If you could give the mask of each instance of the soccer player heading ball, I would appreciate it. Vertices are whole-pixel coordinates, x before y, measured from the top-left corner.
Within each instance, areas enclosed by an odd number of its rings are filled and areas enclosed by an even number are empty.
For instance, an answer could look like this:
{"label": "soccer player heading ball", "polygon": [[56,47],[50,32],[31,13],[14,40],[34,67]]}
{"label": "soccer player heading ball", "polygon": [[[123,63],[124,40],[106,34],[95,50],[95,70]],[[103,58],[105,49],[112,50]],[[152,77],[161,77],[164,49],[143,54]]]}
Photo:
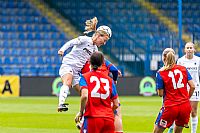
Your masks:
{"label": "soccer player heading ball", "polygon": [[90,58],[91,54],[98,50],[98,47],[105,45],[107,41],[111,38],[112,34],[111,29],[107,26],[100,26],[100,27],[96,29],[96,26],[98,21],[96,17],[94,18],[86,21],[86,28],[85,26],[86,32],[84,33],[90,33],[88,32],[94,31],[94,33],[92,37],[86,36],[80,36],[67,42],[62,46],[58,52],[59,55],[63,56],[65,51],[70,47],[74,47],[73,48],[68,54],[63,57],[62,64],[59,71],[59,74],[62,80],[63,84],[60,90],[58,109],[59,113],[60,112],[68,110],[68,105],[64,103],[66,99],[70,88],[74,87],[77,91],[79,93],[80,93],[79,80],[79,73],[83,67],[86,62]]}

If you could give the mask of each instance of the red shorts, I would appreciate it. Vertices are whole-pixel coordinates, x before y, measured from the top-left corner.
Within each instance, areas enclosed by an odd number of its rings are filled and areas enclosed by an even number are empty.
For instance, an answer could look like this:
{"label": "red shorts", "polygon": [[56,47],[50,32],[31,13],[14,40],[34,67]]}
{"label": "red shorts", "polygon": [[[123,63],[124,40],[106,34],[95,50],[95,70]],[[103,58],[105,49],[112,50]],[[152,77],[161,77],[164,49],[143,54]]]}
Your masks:
{"label": "red shorts", "polygon": [[176,106],[166,107],[165,108],[163,107],[161,108],[155,123],[157,125],[160,127],[165,128],[169,128],[173,123],[175,120],[175,124],[178,126],[182,126],[183,127],[187,125],[189,121],[191,110],[191,106],[189,102],[187,102]]}
{"label": "red shorts", "polygon": [[81,130],[80,133],[114,133],[114,119],[106,118],[100,117],[102,118],[88,117],[84,117],[84,122]]}

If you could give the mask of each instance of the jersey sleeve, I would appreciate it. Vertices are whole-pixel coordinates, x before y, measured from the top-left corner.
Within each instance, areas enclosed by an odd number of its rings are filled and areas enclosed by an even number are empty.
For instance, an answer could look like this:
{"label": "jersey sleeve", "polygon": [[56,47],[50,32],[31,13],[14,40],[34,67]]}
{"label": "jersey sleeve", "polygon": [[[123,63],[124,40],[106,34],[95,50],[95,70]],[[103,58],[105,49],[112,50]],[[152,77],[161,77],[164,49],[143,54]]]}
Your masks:
{"label": "jersey sleeve", "polygon": [[65,52],[65,50],[67,50],[69,48],[75,46],[73,45],[77,45],[81,44],[81,37],[80,37],[73,39],[65,43],[60,49],[61,51]]}
{"label": "jersey sleeve", "polygon": [[115,85],[113,80],[112,83],[112,88],[111,99],[116,99],[118,96],[117,90]]}
{"label": "jersey sleeve", "polygon": [[87,83],[83,75],[81,73],[80,78],[79,84],[81,88],[81,89],[86,88],[88,88]]}
{"label": "jersey sleeve", "polygon": [[156,75],[156,89],[163,89],[164,87],[164,85],[162,77],[161,77],[159,72],[157,72]]}
{"label": "jersey sleeve", "polygon": [[191,80],[192,80],[192,78],[188,70],[186,69],[188,77],[188,81]]}
{"label": "jersey sleeve", "polygon": [[109,72],[111,72],[113,77],[112,77],[114,81],[117,81],[118,75],[118,71],[117,67],[113,65],[110,61],[106,60],[105,61],[106,67],[108,68]]}

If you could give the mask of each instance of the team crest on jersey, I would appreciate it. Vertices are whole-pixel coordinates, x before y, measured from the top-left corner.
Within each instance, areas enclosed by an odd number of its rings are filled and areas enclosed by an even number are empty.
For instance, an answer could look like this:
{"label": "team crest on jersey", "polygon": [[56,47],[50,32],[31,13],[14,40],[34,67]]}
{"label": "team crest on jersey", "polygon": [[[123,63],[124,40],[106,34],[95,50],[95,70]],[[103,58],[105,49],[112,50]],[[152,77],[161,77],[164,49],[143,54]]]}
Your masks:
{"label": "team crest on jersey", "polygon": [[167,124],[167,121],[162,119],[161,118],[160,123],[159,125],[165,128],[166,128]]}

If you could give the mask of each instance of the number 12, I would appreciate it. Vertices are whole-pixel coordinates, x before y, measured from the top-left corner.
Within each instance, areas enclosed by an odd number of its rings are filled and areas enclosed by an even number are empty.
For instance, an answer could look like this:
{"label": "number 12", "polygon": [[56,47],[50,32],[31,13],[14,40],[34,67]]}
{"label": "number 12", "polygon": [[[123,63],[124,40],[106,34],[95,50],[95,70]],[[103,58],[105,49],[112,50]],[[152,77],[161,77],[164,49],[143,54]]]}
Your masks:
{"label": "number 12", "polygon": [[[183,77],[182,72],[180,70],[176,69],[175,68],[174,72],[170,71],[169,72],[168,76],[172,79],[172,81],[174,89],[178,89],[184,87],[184,84],[182,83]],[[176,83],[174,75],[175,73],[175,77],[178,73],[180,76],[177,83]]]}

